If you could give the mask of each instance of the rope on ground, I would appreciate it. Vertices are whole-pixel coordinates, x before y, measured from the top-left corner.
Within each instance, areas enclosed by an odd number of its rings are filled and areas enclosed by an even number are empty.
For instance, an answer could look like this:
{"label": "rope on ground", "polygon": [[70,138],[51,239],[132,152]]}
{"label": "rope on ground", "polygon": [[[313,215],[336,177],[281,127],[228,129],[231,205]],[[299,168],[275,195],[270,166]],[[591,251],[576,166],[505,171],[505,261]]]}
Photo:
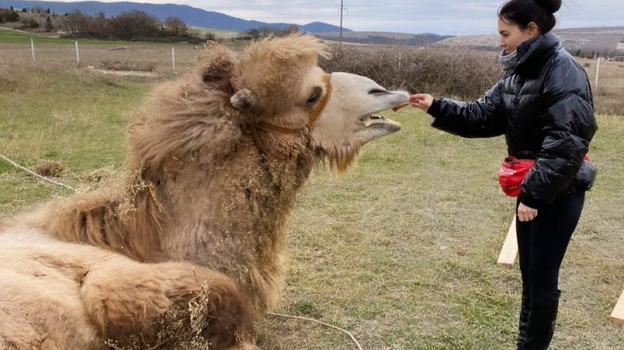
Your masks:
{"label": "rope on ground", "polygon": [[1,159],[12,165],[17,168],[26,172],[33,176],[56,185],[63,187],[70,190],[76,193],[76,189],[64,184],[50,179],[46,177],[40,175],[16,163],[3,155],[0,155],[0,159]]}
{"label": "rope on ground", "polygon": [[346,330],[343,329],[314,319],[296,316],[285,315],[281,314],[273,313],[268,313],[268,315],[276,317],[280,317],[287,318],[296,319],[314,322],[334,329],[338,330],[347,334],[353,341],[357,346],[359,350],[363,350],[361,346],[352,334]]}

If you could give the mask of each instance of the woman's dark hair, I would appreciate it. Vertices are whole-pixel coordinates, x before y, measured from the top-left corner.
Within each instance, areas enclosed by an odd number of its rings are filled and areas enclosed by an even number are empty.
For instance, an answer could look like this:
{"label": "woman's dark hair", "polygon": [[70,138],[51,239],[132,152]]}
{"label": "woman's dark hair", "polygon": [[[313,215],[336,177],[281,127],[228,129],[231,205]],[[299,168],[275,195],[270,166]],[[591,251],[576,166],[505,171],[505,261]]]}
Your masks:
{"label": "woman's dark hair", "polygon": [[499,10],[498,15],[500,19],[517,24],[522,29],[526,29],[531,22],[535,22],[541,33],[544,34],[550,31],[556,24],[554,13],[560,9],[562,2],[561,0],[510,0],[503,4]]}

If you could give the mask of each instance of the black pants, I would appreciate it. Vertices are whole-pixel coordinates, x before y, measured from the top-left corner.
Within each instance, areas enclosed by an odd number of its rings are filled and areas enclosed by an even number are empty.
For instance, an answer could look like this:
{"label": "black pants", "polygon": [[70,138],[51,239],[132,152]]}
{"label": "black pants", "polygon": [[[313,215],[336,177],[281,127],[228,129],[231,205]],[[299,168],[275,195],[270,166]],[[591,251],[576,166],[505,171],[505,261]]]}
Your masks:
{"label": "black pants", "polygon": [[522,307],[520,315],[520,322],[518,342],[518,349],[525,350],[546,350],[553,336],[560,292],[558,288],[559,270],[570,240],[579,220],[585,200],[585,191],[561,195],[553,204],[538,210],[538,215],[534,220],[526,222],[517,221],[516,226],[522,282]]}

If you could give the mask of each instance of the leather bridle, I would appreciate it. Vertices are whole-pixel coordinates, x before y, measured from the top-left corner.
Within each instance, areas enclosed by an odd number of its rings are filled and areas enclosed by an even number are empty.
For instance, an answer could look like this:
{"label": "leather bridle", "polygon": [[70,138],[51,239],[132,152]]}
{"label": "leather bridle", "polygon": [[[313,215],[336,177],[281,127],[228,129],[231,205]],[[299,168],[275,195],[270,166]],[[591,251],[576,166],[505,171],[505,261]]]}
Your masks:
{"label": "leather bridle", "polygon": [[308,135],[310,131],[315,124],[326,107],[332,92],[332,87],[330,81],[330,74],[325,73],[322,77],[322,81],[325,86],[325,92],[318,102],[311,111],[306,126],[299,128],[292,128],[281,126],[262,120],[258,122],[251,127],[251,135],[261,154],[266,156],[266,146],[258,134],[258,129],[263,131],[286,135],[297,135],[301,134]]}

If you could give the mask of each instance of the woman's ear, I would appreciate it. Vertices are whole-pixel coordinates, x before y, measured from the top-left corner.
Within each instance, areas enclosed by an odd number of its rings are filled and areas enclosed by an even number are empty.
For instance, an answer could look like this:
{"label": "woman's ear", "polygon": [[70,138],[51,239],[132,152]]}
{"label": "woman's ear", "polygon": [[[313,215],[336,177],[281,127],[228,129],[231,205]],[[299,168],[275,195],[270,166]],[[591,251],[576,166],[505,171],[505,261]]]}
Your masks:
{"label": "woman's ear", "polygon": [[535,38],[539,36],[541,34],[538,25],[534,22],[530,22],[527,26],[527,33],[532,37],[530,38]]}

